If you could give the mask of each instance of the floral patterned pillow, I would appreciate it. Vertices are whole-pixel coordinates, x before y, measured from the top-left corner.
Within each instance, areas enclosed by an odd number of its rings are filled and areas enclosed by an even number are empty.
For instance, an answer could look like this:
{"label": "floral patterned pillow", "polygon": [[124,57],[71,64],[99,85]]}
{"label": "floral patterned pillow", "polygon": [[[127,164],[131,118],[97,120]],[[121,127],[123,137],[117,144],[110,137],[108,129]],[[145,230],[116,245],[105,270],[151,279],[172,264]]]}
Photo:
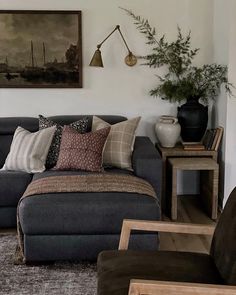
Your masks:
{"label": "floral patterned pillow", "polygon": [[[56,130],[49,150],[46,162],[46,169],[50,169],[57,165],[56,164],[57,162],[60,149],[61,139],[63,127],[50,119],[45,117],[41,115],[39,115],[39,130],[54,126],[56,126]],[[86,133],[88,128],[89,118],[87,117],[82,118],[82,119],[72,123],[69,126],[75,129],[77,132],[82,133]]]}

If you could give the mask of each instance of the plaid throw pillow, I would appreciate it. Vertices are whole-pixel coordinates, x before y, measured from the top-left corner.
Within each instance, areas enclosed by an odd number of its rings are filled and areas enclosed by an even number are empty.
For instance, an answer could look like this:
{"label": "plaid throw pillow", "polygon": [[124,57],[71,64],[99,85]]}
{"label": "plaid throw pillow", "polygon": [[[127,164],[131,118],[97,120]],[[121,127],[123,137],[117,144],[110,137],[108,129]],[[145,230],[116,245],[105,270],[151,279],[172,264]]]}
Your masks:
{"label": "plaid throw pillow", "polygon": [[[60,149],[61,138],[62,134],[63,126],[41,115],[39,115],[39,130],[44,129],[49,127],[56,126],[56,130],[49,150],[46,162],[46,168],[49,169],[53,168],[56,164],[57,162]],[[86,117],[79,120],[70,124],[69,126],[73,128],[78,132],[81,133],[85,133],[87,132],[89,119]]]}
{"label": "plaid throw pillow", "polygon": [[97,117],[93,115],[92,130],[93,131],[110,126],[111,128],[110,132],[108,136],[107,141],[104,148],[103,157],[103,164],[107,166],[112,166],[124,169],[132,170],[132,166],[131,159],[135,137],[135,132],[140,121],[141,117],[138,117],[131,119],[112,125]]}
{"label": "plaid throw pillow", "polygon": [[69,126],[65,126],[63,129],[61,142],[60,151],[56,168],[58,170],[82,170],[89,171],[98,172],[102,171],[102,156],[104,145],[106,141],[108,134],[110,130],[110,127],[99,130],[94,132],[90,132],[85,134],[81,134]]}

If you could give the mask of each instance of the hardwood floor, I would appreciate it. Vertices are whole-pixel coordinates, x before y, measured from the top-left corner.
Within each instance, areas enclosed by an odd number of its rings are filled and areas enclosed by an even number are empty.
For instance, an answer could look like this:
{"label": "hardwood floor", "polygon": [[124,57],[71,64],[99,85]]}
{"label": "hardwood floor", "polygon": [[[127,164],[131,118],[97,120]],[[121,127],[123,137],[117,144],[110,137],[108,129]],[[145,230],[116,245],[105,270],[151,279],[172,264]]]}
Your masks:
{"label": "hardwood floor", "polygon": [[[189,251],[207,253],[209,252],[211,241],[211,237],[207,236],[201,236],[181,234],[160,233],[160,246],[161,250],[180,251]],[[215,224],[215,222],[210,219],[202,209],[197,196],[178,196],[178,217],[177,222],[185,222],[205,224]],[[16,230],[12,229],[0,229],[0,234],[16,234]],[[170,221],[170,219],[164,216],[163,220]]]}
{"label": "hardwood floor", "polygon": [[[160,246],[161,250],[180,251],[189,251],[205,253],[209,253],[211,242],[212,237],[206,236],[201,236],[181,234],[177,234],[161,233],[160,238]],[[211,224],[215,225],[216,223],[209,218],[203,210],[200,203],[198,196],[178,196],[178,217],[177,222],[182,222],[197,223],[211,225]],[[164,216],[163,219],[170,222],[170,219]]]}

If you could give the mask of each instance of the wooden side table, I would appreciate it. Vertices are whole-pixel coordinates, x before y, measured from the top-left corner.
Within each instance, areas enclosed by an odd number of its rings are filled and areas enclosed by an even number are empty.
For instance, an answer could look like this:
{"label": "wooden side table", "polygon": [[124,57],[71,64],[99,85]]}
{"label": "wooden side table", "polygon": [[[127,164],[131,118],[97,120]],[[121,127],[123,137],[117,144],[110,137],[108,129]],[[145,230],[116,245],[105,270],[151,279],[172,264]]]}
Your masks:
{"label": "wooden side table", "polygon": [[168,197],[169,208],[171,212],[171,216],[172,220],[177,220],[177,170],[200,170],[200,195],[203,203],[209,215],[213,220],[217,219],[218,199],[218,188],[219,170],[219,166],[215,160],[208,158],[170,158],[168,161],[168,165],[170,166],[168,170],[171,181],[169,199]]}
{"label": "wooden side table", "polygon": [[162,158],[163,166],[163,175],[162,190],[161,203],[162,211],[165,211],[166,207],[166,181],[167,177],[166,173],[167,169],[166,168],[167,164],[167,160],[170,158],[175,158],[179,157],[184,158],[210,158],[216,161],[217,162],[217,151],[207,150],[194,151],[184,150],[182,145],[180,144],[177,145],[173,148],[165,148],[158,144],[156,144],[156,147],[160,154]]}

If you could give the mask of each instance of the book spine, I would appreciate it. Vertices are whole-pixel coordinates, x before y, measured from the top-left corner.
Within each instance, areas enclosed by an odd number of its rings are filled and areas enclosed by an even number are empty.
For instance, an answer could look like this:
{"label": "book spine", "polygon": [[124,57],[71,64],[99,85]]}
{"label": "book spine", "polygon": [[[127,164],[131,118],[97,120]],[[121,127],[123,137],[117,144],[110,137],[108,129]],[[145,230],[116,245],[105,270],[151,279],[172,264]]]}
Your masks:
{"label": "book spine", "polygon": [[207,150],[211,150],[214,139],[216,133],[216,129],[211,129],[211,134],[208,146],[207,145]]}
{"label": "book spine", "polygon": [[213,150],[218,151],[220,145],[223,135],[223,131],[224,131],[223,127],[219,127],[220,132],[216,143],[215,148],[215,149]]}
{"label": "book spine", "polygon": [[206,150],[209,144],[210,136],[210,130],[208,129],[205,134],[203,139],[202,142],[205,147]]}
{"label": "book spine", "polygon": [[216,144],[218,140],[220,133],[220,128],[217,128],[216,131],[213,142],[211,148],[211,150],[215,150]]}

